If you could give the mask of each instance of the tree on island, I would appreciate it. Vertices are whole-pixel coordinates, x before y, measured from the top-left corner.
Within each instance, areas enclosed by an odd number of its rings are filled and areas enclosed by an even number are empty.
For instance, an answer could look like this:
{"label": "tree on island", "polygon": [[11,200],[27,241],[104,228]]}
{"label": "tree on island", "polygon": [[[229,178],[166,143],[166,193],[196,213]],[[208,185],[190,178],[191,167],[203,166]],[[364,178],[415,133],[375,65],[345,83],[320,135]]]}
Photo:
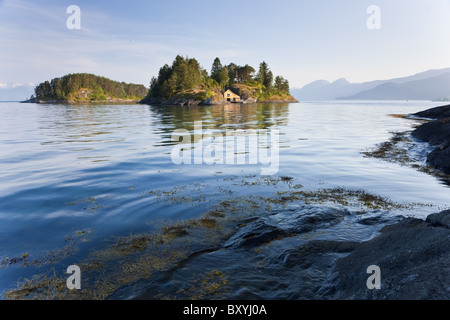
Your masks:
{"label": "tree on island", "polygon": [[219,83],[221,82],[219,81],[218,81],[220,77],[220,74],[223,68],[223,67],[219,58],[217,57],[216,57],[212,65],[211,72],[211,77]]}
{"label": "tree on island", "polygon": [[275,77],[274,85],[274,89],[281,93],[289,93],[290,89],[288,80],[287,80],[280,76],[276,76],[278,77]]}
{"label": "tree on island", "polygon": [[153,97],[160,97],[166,99],[171,98],[176,93],[191,89],[203,83],[204,73],[196,59],[185,58],[178,55],[170,68],[167,64],[160,69],[159,74],[157,78],[152,78],[149,91],[149,95]]}
{"label": "tree on island", "polygon": [[59,78],[55,78],[50,81],[46,81],[36,86],[34,98],[38,100],[56,100],[60,101],[77,100],[77,94],[82,89],[87,89],[89,92],[88,99],[98,101],[106,100],[108,96],[112,98],[133,99],[140,99],[147,94],[147,90],[144,85],[128,84],[124,82],[119,82],[103,77],[85,73],[78,73],[76,74],[69,74]]}
{"label": "tree on island", "polygon": [[262,84],[266,89],[270,91],[272,89],[273,85],[273,74],[268,65],[264,60],[260,65],[258,74],[256,76],[255,80]]}
{"label": "tree on island", "polygon": [[237,79],[239,83],[245,83],[253,81],[253,77],[255,72],[255,69],[247,64],[246,65],[238,68],[237,73]]}
{"label": "tree on island", "polygon": [[267,63],[264,61],[260,64],[258,72],[255,76],[255,69],[249,65],[240,66],[234,63],[224,66],[221,62],[220,58],[216,57],[212,64],[210,76],[206,70],[201,67],[196,59],[185,57],[178,55],[170,67],[167,63],[159,71],[158,77],[153,77],[151,81],[147,98],[161,99],[184,98],[194,95],[197,99],[203,95],[203,100],[211,97],[214,91],[216,97],[223,93],[228,89],[239,91],[253,92],[250,96],[254,97],[268,98],[273,97],[290,96],[289,91],[289,82],[281,76],[277,76],[274,83],[274,76]]}
{"label": "tree on island", "polygon": [[227,67],[222,65],[220,60],[217,56],[214,61],[211,70],[211,78],[215,80],[219,85],[224,92],[225,89],[227,85],[228,87],[230,78],[229,75],[229,71]]}

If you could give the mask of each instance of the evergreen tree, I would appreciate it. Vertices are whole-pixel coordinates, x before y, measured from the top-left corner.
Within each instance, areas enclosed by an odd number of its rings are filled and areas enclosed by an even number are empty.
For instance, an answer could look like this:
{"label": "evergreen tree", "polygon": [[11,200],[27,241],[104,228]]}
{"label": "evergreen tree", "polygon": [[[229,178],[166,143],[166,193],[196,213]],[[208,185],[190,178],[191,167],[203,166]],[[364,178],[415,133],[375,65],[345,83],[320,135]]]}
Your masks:
{"label": "evergreen tree", "polygon": [[239,67],[237,71],[238,77],[240,83],[245,83],[249,82],[253,80],[253,75],[255,71],[255,69],[247,64],[245,66],[241,67]]}
{"label": "evergreen tree", "polygon": [[264,60],[260,65],[258,75],[257,73],[256,80],[266,87],[267,90],[271,90],[273,86],[273,74],[270,70],[268,65]]}
{"label": "evergreen tree", "polygon": [[170,68],[167,64],[159,70],[158,78],[153,78],[150,85],[149,95],[150,97],[167,99],[172,97],[175,93],[192,89],[196,86],[204,82],[205,75],[206,71],[202,70],[197,60],[177,56]]}
{"label": "evergreen tree", "polygon": [[227,86],[229,82],[229,78],[228,71],[227,67],[223,67],[221,71],[219,73],[217,82],[218,82],[224,92],[225,87]]}
{"label": "evergreen tree", "polygon": [[264,79],[263,85],[267,88],[267,90],[271,91],[273,87],[273,75],[272,71],[268,71]]}
{"label": "evergreen tree", "polygon": [[143,98],[147,93],[147,89],[142,85],[127,84],[123,82],[121,83],[102,77],[90,74],[80,73],[82,74],[69,74],[60,78],[55,78],[50,81],[46,81],[38,85],[35,89],[35,97],[38,99],[47,100],[49,99],[64,100],[74,99],[78,91],[82,88],[91,90],[91,100],[104,100],[108,96],[115,98]]}
{"label": "evergreen tree", "polygon": [[240,67],[234,63],[230,63],[227,67],[228,71],[229,83],[231,85],[239,81],[238,71]]}
{"label": "evergreen tree", "polygon": [[274,85],[275,88],[278,92],[288,94],[290,93],[289,83],[288,80],[287,80],[280,76],[278,76],[275,78]]}
{"label": "evergreen tree", "polygon": [[211,78],[215,80],[216,82],[220,84],[221,82],[221,73],[223,69],[223,67],[219,58],[217,57],[216,57],[213,63],[211,70]]}

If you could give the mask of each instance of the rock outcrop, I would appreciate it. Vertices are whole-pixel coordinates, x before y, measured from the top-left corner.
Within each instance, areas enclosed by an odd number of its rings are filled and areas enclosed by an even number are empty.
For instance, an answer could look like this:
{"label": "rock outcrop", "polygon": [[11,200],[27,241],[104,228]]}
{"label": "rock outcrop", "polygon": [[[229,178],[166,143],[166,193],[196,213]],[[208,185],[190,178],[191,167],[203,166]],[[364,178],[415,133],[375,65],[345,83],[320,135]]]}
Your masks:
{"label": "rock outcrop", "polygon": [[445,105],[447,106],[442,106],[433,108],[423,111],[414,114],[415,116],[420,117],[432,119],[450,118],[450,105]]}
{"label": "rock outcrop", "polygon": [[[335,284],[331,288],[335,293],[331,295],[336,299],[368,299],[445,300],[450,299],[450,209],[439,213],[430,215],[425,221],[413,218],[406,218],[395,224],[384,227],[381,231],[381,235],[369,241],[356,245],[355,249],[347,256],[338,260],[336,266]],[[380,268],[381,289],[367,289],[366,282],[369,276],[366,269],[373,264]]]}
{"label": "rock outcrop", "polygon": [[435,146],[435,148],[427,157],[427,162],[432,166],[442,171],[447,174],[450,174],[450,105],[437,107],[414,114],[414,116],[428,118],[433,120],[422,125],[412,132],[412,136],[422,141],[428,142],[431,146]]}

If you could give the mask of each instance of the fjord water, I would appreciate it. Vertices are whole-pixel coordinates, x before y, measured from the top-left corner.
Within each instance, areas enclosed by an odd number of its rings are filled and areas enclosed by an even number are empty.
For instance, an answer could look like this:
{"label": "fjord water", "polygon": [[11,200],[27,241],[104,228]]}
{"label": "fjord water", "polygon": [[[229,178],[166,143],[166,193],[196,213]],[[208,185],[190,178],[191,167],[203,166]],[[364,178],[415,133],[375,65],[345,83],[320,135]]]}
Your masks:
{"label": "fjord water", "polygon": [[[288,176],[306,189],[342,187],[363,190],[402,203],[422,203],[431,205],[402,210],[400,214],[422,218],[447,207],[450,202],[450,191],[447,185],[436,178],[408,167],[363,156],[361,152],[389,139],[390,132],[411,130],[416,121],[388,116],[391,114],[409,114],[437,106],[438,102],[420,101],[372,101],[368,102],[334,101],[293,104],[265,104],[185,107],[134,105],[46,105],[9,103],[0,103],[0,258],[26,255],[35,256],[64,247],[68,237],[78,234],[88,235],[86,239],[79,242],[80,250],[73,259],[81,258],[89,251],[107,245],[114,236],[137,233],[147,228],[154,221],[165,219],[186,219],[199,216],[215,202],[226,197],[221,188],[231,180],[259,177],[261,165],[227,165],[209,164],[175,165],[170,157],[174,146],[171,136],[175,129],[186,129],[192,132],[196,121],[201,121],[204,129],[214,129],[224,131],[228,129],[279,129],[279,169],[276,176]],[[12,266],[0,268],[0,291],[16,286],[16,280],[37,272],[33,269]],[[197,193],[210,200],[196,203],[175,203],[150,193],[160,190],[170,191],[176,189],[188,193]],[[272,186],[259,186],[261,194],[273,192]]]}

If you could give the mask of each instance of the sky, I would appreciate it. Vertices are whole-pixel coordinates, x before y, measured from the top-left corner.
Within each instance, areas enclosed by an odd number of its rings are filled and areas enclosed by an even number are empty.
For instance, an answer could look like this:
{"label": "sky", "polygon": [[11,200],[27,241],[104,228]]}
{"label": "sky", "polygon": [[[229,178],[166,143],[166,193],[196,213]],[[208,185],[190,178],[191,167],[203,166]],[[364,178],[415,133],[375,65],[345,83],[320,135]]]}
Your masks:
{"label": "sky", "polygon": [[[450,68],[450,0],[279,0],[275,1],[261,0],[142,0],[137,1],[99,0],[0,0],[0,87],[35,84],[71,73],[85,72],[104,76],[114,80],[148,85],[151,79],[165,63],[171,64],[177,54],[197,59],[204,69],[210,70],[215,57],[219,57],[224,65],[233,62],[239,65],[249,64],[256,69],[265,60],[275,75],[280,75],[289,80],[292,89],[320,79],[331,81],[344,78],[351,82],[361,82],[407,76],[431,69]],[[73,14],[66,9],[73,4],[80,8],[80,29],[69,29],[67,23]],[[367,9],[372,5],[378,6],[379,16]],[[376,23],[377,28],[368,28],[368,20]]]}

